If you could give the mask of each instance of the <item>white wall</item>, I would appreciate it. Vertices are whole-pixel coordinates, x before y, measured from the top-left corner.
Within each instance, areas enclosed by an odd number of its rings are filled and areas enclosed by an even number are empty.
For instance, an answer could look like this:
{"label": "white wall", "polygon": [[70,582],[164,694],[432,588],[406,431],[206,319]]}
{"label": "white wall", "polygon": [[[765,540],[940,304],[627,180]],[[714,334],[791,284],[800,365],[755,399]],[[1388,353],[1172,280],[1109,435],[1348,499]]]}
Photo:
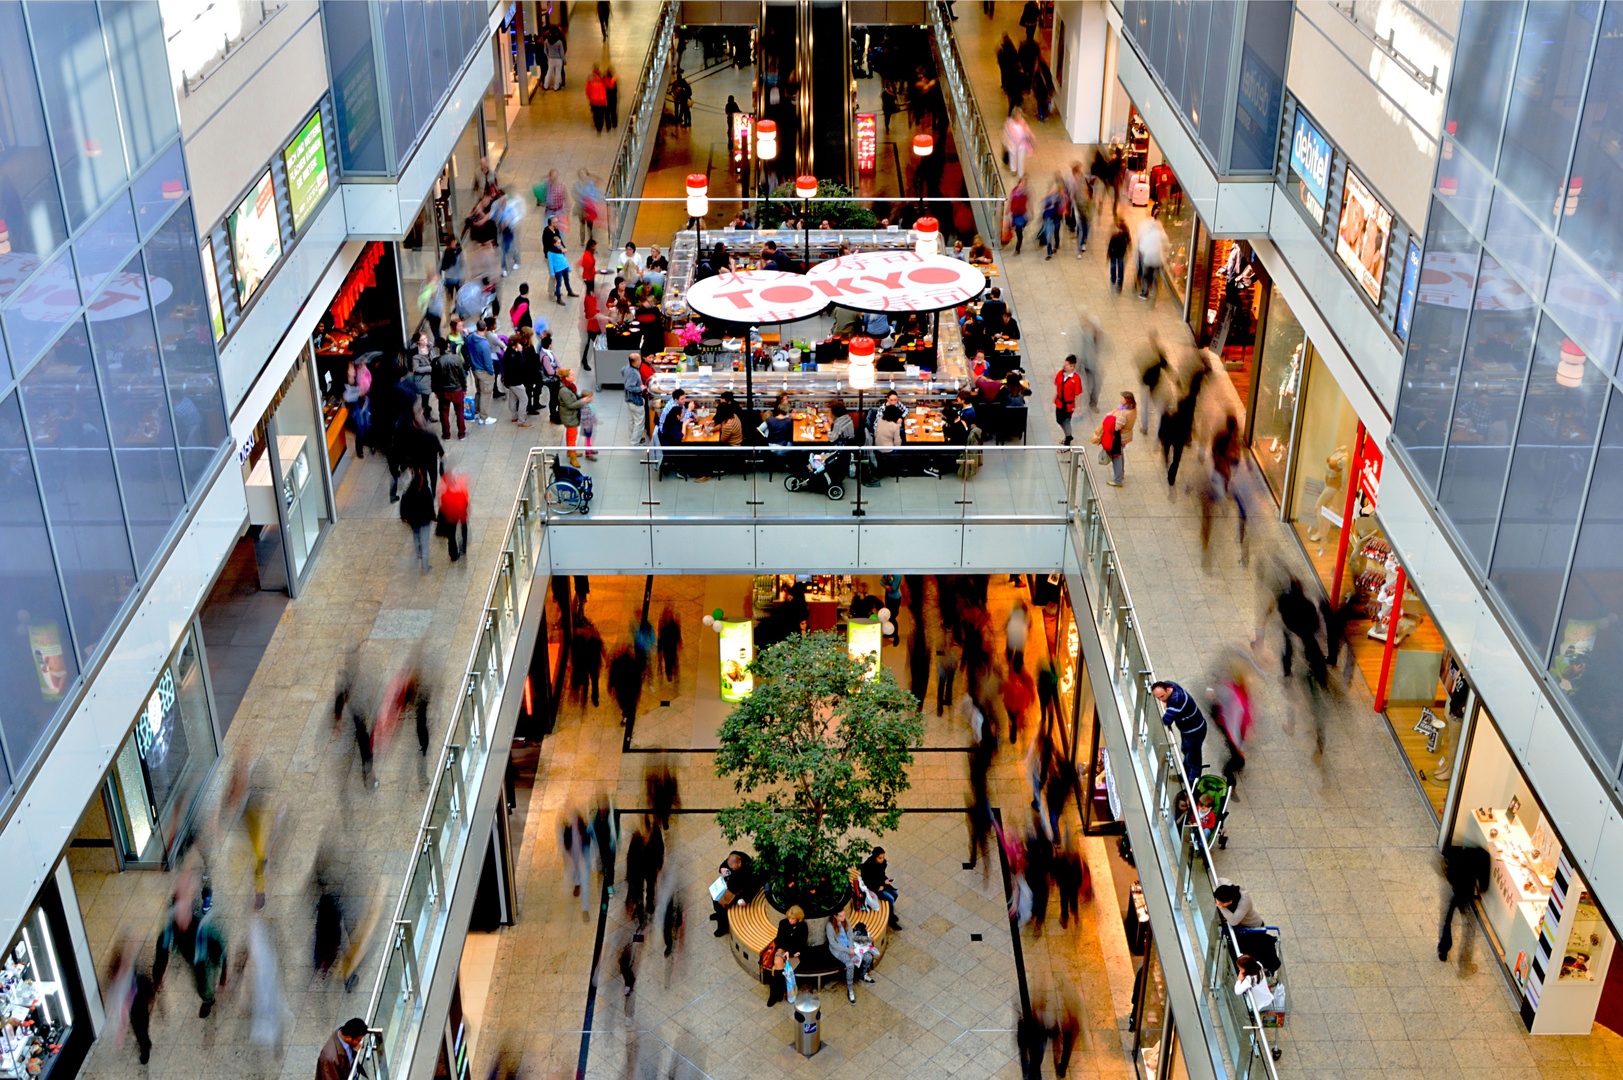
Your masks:
{"label": "white wall", "polygon": [[[1340,147],[1396,213],[1416,229],[1423,225],[1438,146],[1460,4],[1448,1],[1426,5],[1426,14],[1441,26],[1423,19],[1411,5],[1390,1],[1356,4],[1361,22],[1356,25],[1326,0],[1301,0],[1294,17],[1286,85],[1330,139]],[[1393,32],[1395,49],[1429,75],[1434,64],[1438,72],[1436,89],[1425,87],[1365,35],[1365,29],[1384,39]]]}
{"label": "white wall", "polygon": [[176,95],[199,233],[207,230],[254,179],[326,92],[328,79],[319,7],[315,0],[290,0],[287,7],[273,15],[261,28],[185,96]]}
{"label": "white wall", "polygon": [[1061,118],[1073,143],[1088,145],[1101,142],[1101,119],[1107,82],[1114,84],[1114,71],[1106,71],[1106,39],[1111,32],[1105,14],[1105,4],[1099,0],[1070,0],[1056,4],[1054,27],[1057,40],[1062,27],[1064,32],[1065,68],[1059,93]]}

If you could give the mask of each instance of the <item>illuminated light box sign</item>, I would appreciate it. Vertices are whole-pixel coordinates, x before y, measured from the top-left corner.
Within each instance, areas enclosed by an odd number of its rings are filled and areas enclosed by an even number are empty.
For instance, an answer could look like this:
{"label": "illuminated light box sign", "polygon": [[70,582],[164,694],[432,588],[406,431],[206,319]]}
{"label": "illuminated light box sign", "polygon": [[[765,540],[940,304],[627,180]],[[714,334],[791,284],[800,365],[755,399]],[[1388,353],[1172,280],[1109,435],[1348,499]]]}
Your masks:
{"label": "illuminated light box sign", "polygon": [[1332,151],[1328,143],[1302,114],[1297,113],[1291,147],[1290,165],[1298,198],[1313,220],[1322,224],[1328,199],[1328,185]]}
{"label": "illuminated light box sign", "polygon": [[1347,170],[1336,247],[1338,256],[1373,301],[1380,302],[1392,216],[1352,171]]}
{"label": "illuminated light box sign", "polygon": [[777,271],[754,270],[735,273],[725,273],[693,283],[685,298],[689,308],[703,316],[733,322],[755,324],[790,322],[817,314],[829,305],[830,299],[823,291],[811,286],[804,276]]}
{"label": "illuminated light box sign", "polygon": [[868,665],[867,678],[872,679],[877,676],[880,663],[880,651],[883,638],[881,623],[877,620],[852,620],[847,623],[848,641],[848,652],[852,659]]}
{"label": "illuminated light box sign", "polygon": [[876,140],[877,136],[876,117],[874,113],[858,113],[856,117],[856,143],[858,172],[863,175],[874,175],[876,167]]}
{"label": "illuminated light box sign", "polygon": [[240,302],[246,303],[279,260],[281,253],[281,241],[276,214],[275,193],[271,174],[268,169],[228,219]]}
{"label": "illuminated light box sign", "polygon": [[749,666],[753,659],[753,620],[738,621],[723,621],[719,637],[720,651],[720,683],[722,701],[740,702],[753,691],[753,677],[749,670]]}
{"label": "illuminated light box sign", "polygon": [[804,282],[823,293],[827,300],[858,311],[877,312],[930,312],[957,306],[979,295],[985,288],[986,276],[972,265],[944,255],[923,256],[911,251],[885,251],[856,254],[820,263],[805,274]]}
{"label": "illuminated light box sign", "polygon": [[328,189],[329,179],[320,112],[311,117],[283,154],[288,182],[291,208],[295,232],[300,229]]}

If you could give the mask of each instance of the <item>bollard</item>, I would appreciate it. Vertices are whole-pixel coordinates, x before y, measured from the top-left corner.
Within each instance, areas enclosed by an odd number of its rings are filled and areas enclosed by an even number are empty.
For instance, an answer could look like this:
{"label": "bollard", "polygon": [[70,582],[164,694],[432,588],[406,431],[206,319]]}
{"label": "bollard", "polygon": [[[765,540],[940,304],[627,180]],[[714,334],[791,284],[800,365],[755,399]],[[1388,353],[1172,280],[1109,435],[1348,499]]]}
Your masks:
{"label": "bollard", "polygon": [[821,1039],[819,1023],[820,1017],[820,1004],[817,998],[801,994],[794,1005],[795,1015],[798,1026],[796,1042],[798,1051],[808,1058],[816,1054],[820,1049]]}

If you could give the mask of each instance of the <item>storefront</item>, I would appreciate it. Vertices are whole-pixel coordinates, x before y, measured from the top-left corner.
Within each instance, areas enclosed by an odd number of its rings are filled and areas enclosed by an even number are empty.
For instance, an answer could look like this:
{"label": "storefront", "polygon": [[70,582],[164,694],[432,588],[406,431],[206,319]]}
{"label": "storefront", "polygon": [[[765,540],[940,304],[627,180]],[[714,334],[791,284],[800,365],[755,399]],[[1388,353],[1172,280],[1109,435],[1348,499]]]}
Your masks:
{"label": "storefront", "polygon": [[1562,841],[1515,762],[1492,716],[1478,704],[1459,758],[1463,765],[1452,803],[1453,820],[1447,834],[1449,844],[1476,846],[1488,854],[1490,883],[1478,902],[1490,945],[1505,969],[1520,1001],[1522,1020],[1532,1034],[1590,1034],[1598,1011],[1615,1016],[1623,998],[1623,984],[1607,979],[1617,935],[1570,861]]}
{"label": "storefront", "polygon": [[[393,247],[397,261],[395,271],[400,285],[399,306],[403,311],[407,336],[422,328],[432,291],[427,285],[438,272],[443,251],[457,238],[462,224],[472,212],[477,199],[476,184],[480,159],[488,154],[493,162],[501,156],[501,145],[486,142],[492,127],[481,110],[471,117],[403,239]],[[518,178],[504,176],[503,181],[510,186],[518,185]]]}
{"label": "storefront", "polygon": [[181,854],[205,783],[218,757],[218,741],[199,628],[194,624],[170,658],[148,696],[125,743],[116,756],[102,789],[119,869],[168,867]]}
{"label": "storefront", "polygon": [[[1164,282],[1170,287],[1180,306],[1185,306],[1189,295],[1191,254],[1196,248],[1195,230],[1198,219],[1192,200],[1186,198],[1181,182],[1168,164],[1136,108],[1129,103],[1125,123],[1112,132],[1112,143],[1121,148],[1123,169],[1118,212],[1136,238],[1143,221],[1153,214],[1160,222],[1166,233],[1163,267]],[[1101,202],[1098,213],[1099,228],[1108,229],[1110,219]],[[1117,101],[1130,101],[1119,81],[1115,84]]]}
{"label": "storefront", "polygon": [[1298,404],[1304,373],[1311,360],[1312,347],[1301,325],[1276,287],[1269,282],[1258,320],[1260,341],[1254,365],[1254,389],[1250,398],[1248,442],[1255,461],[1275,499],[1283,503]]}
{"label": "storefront", "polygon": [[0,1076],[43,1080],[51,1075],[72,1076],[95,1038],[83,996],[81,978],[72,947],[61,894],[53,874],[8,947],[0,975],[0,996],[7,1006],[0,1018]]}
{"label": "storefront", "polygon": [[374,363],[380,356],[395,357],[405,348],[406,336],[403,331],[400,288],[396,271],[396,244],[375,241],[366,244],[316,328],[311,343],[316,371],[317,394],[321,403],[323,439],[327,449],[329,467],[335,476],[350,447],[345,431],[357,431],[356,419],[343,399],[354,363]]}
{"label": "storefront", "polygon": [[323,398],[316,385],[317,371],[312,348],[306,344],[252,435],[248,448],[239,456],[246,492],[250,527],[257,528],[255,553],[261,589],[283,589],[296,598],[320,543],[334,519],[333,480],[328,454],[330,436],[342,454],[346,416],[340,399],[336,413],[319,404]]}

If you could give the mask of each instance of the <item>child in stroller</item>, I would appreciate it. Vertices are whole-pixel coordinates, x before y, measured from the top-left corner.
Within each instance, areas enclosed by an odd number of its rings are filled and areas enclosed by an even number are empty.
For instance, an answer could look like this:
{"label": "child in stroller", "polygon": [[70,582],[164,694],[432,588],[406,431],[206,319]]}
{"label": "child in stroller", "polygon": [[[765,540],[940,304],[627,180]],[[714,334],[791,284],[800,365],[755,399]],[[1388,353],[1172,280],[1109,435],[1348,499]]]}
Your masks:
{"label": "child in stroller", "polygon": [[844,495],[843,481],[847,478],[846,454],[842,451],[827,451],[797,455],[789,464],[789,471],[785,478],[785,486],[788,491],[808,491],[825,494],[830,501],[840,501]]}

